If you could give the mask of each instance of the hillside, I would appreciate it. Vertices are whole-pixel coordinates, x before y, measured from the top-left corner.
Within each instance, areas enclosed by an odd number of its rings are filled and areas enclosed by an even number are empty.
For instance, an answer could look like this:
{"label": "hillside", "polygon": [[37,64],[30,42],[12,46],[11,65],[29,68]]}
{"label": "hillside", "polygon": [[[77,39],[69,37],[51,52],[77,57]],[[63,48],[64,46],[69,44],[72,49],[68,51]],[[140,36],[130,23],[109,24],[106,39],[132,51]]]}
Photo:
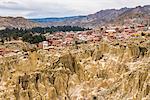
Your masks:
{"label": "hillside", "polygon": [[116,22],[119,24],[150,24],[149,22],[150,20],[149,21],[150,17],[150,5],[146,5],[148,6],[142,6],[144,7],[138,6],[135,8],[130,9],[123,13],[115,19],[113,23],[117,23]]}
{"label": "hillside", "polygon": [[[22,17],[0,17],[0,27],[10,27],[21,28],[19,27],[26,28],[31,28],[41,26],[62,26],[67,25],[85,27],[89,27],[91,28],[103,25],[110,23],[119,24],[124,24],[140,23],[149,24],[147,23],[148,21],[146,20],[150,19],[150,5],[146,5],[142,7],[140,6],[138,6],[134,8],[128,8],[114,9],[110,9],[102,10],[96,13],[87,15],[88,16],[74,16],[70,17],[54,18],[48,18],[30,19],[26,19]],[[127,22],[130,20],[131,20],[130,23]]]}
{"label": "hillside", "polygon": [[0,17],[0,27],[4,27],[13,28],[11,27],[18,28],[31,28],[39,26],[39,24],[28,20],[22,17]]}
{"label": "hillside", "polygon": [[[110,9],[102,10],[93,14],[90,14],[86,16],[74,16],[70,17],[54,18],[48,18],[30,19],[26,19],[22,17],[0,17],[0,27],[6,27],[25,28],[31,28],[41,26],[62,26],[67,25],[85,27],[89,27],[91,28],[103,25],[110,23],[119,24],[124,24],[140,23],[148,24],[148,19],[150,19],[150,5],[146,5],[142,7],[140,6],[138,6],[134,8],[128,8],[114,9]],[[131,20],[130,23],[127,22],[130,20]]]}
{"label": "hillside", "polygon": [[[114,23],[120,23],[120,21],[128,19],[130,16],[130,18],[134,18],[138,16],[136,15],[140,16],[141,19],[144,19],[150,16],[150,5],[147,5],[142,7],[140,6],[133,8],[128,8],[124,7],[126,8],[116,9],[110,9],[102,10],[96,13],[87,15],[88,16],[80,17],[74,17],[76,18],[72,17],[68,18],[53,19],[49,18],[51,20],[43,19],[39,19],[43,21],[41,22],[46,22],[44,23],[49,26],[53,26],[70,25],[74,26],[89,27],[94,27],[106,24],[107,23],[114,22],[112,23],[116,22]],[[32,20],[31,18],[31,20],[36,22],[40,22],[39,20],[34,19]]]}

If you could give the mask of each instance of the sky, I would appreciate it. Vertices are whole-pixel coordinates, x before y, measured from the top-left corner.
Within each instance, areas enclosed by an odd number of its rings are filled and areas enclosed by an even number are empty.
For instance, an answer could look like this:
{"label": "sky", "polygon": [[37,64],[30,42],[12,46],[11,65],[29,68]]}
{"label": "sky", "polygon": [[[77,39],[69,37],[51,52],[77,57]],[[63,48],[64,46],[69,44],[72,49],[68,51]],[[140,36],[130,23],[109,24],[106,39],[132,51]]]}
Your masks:
{"label": "sky", "polygon": [[21,16],[27,18],[38,18],[57,17],[65,17],[72,16],[85,15],[92,14],[101,10],[109,9],[114,8],[118,9],[124,7],[135,7],[141,5],[141,6],[146,5],[150,5],[150,0],[0,0],[0,16],[12,16],[16,17],[17,16]]}

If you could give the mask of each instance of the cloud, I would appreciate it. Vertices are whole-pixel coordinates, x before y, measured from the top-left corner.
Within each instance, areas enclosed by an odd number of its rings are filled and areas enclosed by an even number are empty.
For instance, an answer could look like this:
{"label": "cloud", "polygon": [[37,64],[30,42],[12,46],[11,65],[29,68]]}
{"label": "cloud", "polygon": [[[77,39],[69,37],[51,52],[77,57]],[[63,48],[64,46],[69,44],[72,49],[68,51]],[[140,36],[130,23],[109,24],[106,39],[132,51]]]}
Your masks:
{"label": "cloud", "polygon": [[19,4],[17,2],[11,1],[3,1],[4,4]]}
{"label": "cloud", "polygon": [[0,16],[22,16],[30,18],[37,17],[35,18],[42,17],[59,17],[66,16],[81,15],[85,15],[89,14],[94,13],[103,9],[114,8],[129,7],[134,7],[140,5],[146,5],[150,4],[150,1],[148,0],[12,0],[0,0]]}
{"label": "cloud", "polygon": [[27,7],[18,2],[10,1],[3,1],[1,2],[0,3],[0,10],[15,10],[13,11],[18,10],[28,10],[30,9],[26,8]]}

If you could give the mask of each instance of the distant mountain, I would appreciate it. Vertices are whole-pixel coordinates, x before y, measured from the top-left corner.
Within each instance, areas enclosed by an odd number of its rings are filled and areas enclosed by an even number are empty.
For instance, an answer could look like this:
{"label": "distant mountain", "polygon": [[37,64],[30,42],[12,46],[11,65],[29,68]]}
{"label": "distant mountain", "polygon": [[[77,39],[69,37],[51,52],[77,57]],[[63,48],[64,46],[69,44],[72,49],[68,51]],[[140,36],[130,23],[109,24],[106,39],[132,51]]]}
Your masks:
{"label": "distant mountain", "polygon": [[147,5],[142,7],[140,6],[133,8],[127,8],[127,7],[119,9],[110,9],[102,10],[96,13],[85,16],[66,17],[62,18],[53,18],[35,19],[31,19],[32,21],[37,22],[41,22],[49,26],[55,26],[70,25],[74,26],[89,27],[91,27],[89,28],[99,26],[109,23],[119,23],[124,22],[125,19],[129,19],[129,17],[132,18],[130,17],[134,18],[140,15],[141,17],[141,18],[145,19],[145,17],[149,17],[150,15],[150,5]]}
{"label": "distant mountain", "polygon": [[52,18],[42,18],[32,19],[28,19],[34,22],[46,23],[49,22],[60,22],[68,20],[76,20],[77,19],[87,17],[85,16],[74,16],[70,17],[66,17],[54,18],[56,17]]}
{"label": "distant mountain", "polygon": [[40,26],[40,24],[36,23],[22,17],[0,17],[0,27],[14,28],[31,28]]}
{"label": "distant mountain", "polygon": [[54,18],[48,18],[30,19],[26,19],[22,17],[0,17],[0,27],[7,27],[12,28],[10,27],[21,28],[28,28],[39,27],[56,26],[62,26],[67,25],[72,26],[89,27],[89,28],[98,27],[102,25],[109,24],[109,23],[114,24],[127,24],[129,25],[134,23],[145,24],[150,24],[150,5],[146,5],[144,6],[138,6],[134,8],[127,8],[127,7],[119,9],[110,9],[102,10],[96,13],[87,15],[88,16],[74,16],[70,17]]}
{"label": "distant mountain", "polygon": [[141,7],[142,6],[138,6],[134,8],[132,8],[128,10],[120,15],[113,21],[112,20],[113,23],[124,24],[131,24],[135,23],[140,24],[148,24],[148,23],[150,20],[150,5],[148,5]]}

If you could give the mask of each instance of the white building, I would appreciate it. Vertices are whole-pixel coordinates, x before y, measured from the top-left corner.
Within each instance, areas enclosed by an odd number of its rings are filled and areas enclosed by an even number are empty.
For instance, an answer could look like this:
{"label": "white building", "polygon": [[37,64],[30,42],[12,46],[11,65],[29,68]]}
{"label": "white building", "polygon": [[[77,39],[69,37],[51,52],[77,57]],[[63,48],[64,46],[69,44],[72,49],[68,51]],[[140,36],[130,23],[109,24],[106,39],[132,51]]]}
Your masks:
{"label": "white building", "polygon": [[116,30],[112,29],[108,30],[105,31],[108,33],[116,33]]}
{"label": "white building", "polygon": [[43,50],[44,49],[48,47],[48,41],[44,41],[42,42],[43,46]]}
{"label": "white building", "polygon": [[0,27],[0,30],[5,30],[7,28],[5,27]]}

